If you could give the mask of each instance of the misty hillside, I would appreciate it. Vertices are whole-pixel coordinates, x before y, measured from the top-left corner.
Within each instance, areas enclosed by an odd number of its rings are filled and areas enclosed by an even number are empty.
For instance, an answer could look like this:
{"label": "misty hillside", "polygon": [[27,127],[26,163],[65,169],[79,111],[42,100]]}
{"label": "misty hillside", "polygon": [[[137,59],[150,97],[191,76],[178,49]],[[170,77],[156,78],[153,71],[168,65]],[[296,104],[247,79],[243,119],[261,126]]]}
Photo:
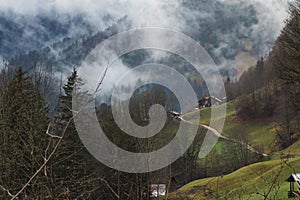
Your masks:
{"label": "misty hillside", "polygon": [[[120,12],[121,17],[117,18],[113,14],[107,13],[101,13],[98,20],[102,22],[102,26],[95,26],[96,22],[89,18],[87,13],[62,13],[50,11],[44,13],[37,10],[35,15],[27,13],[18,13],[13,11],[0,13],[0,56],[4,58],[11,59],[11,63],[17,65],[21,65],[27,68],[30,67],[37,61],[46,65],[54,65],[58,71],[63,71],[68,66],[79,66],[87,54],[98,44],[110,36],[122,31],[141,26],[156,25],[162,24],[164,27],[171,28],[165,24],[171,23],[175,20],[178,20],[179,24],[173,28],[182,31],[200,43],[210,54],[221,69],[225,69],[224,73],[233,76],[241,74],[248,67],[255,64],[257,58],[265,55],[273,45],[281,27],[282,21],[270,18],[265,18],[262,12],[265,12],[257,2],[249,3],[246,1],[209,1],[181,0],[175,5],[168,3],[159,5],[157,13],[162,18],[161,22],[157,22],[156,20],[142,14],[144,21],[140,21],[137,16],[125,10]],[[277,27],[267,28],[268,23],[277,23]],[[286,5],[282,3],[279,5]],[[154,9],[150,7],[149,10]]]}
{"label": "misty hillside", "polygon": [[[11,58],[18,54],[25,53],[33,50],[40,49],[57,42],[64,38],[70,37],[77,39],[90,35],[96,31],[92,24],[86,20],[84,15],[78,14],[75,17],[68,14],[59,13],[55,13],[48,14],[42,13],[32,16],[33,15],[15,13],[13,10],[9,12],[0,12],[0,55],[4,58]],[[103,17],[103,21],[110,23],[111,19],[108,14],[107,16]]]}

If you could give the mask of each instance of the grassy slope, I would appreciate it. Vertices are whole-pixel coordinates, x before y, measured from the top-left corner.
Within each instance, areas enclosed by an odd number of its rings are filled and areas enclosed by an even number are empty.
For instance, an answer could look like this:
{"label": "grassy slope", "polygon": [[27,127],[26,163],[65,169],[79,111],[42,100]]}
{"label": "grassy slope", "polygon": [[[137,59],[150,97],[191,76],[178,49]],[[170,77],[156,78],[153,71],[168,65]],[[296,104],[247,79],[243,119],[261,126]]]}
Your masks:
{"label": "grassy slope", "polygon": [[296,142],[287,148],[281,151],[274,153],[274,155],[272,155],[272,159],[278,159],[284,155],[287,157],[292,157],[292,158],[296,157],[300,157],[300,140]]}
{"label": "grassy slope", "polygon": [[[285,182],[286,178],[292,173],[296,172],[300,172],[300,140],[286,149],[275,153],[274,153],[269,161],[256,163],[242,168],[230,174],[220,177],[207,178],[194,181],[184,186],[174,193],[170,195],[172,198],[180,196],[184,196],[183,199],[187,199],[186,195],[193,199],[244,199],[263,199],[262,194],[267,193],[276,174],[280,173],[274,188],[271,191],[271,195],[277,195],[275,199],[287,199],[287,192],[289,189],[289,183]],[[274,137],[270,131],[272,125],[270,119],[262,119],[255,121],[240,122],[236,117],[234,108],[232,103],[228,103],[226,119],[225,125],[222,134],[228,137],[237,137],[240,135],[245,136],[251,145],[258,147],[261,145],[266,153],[270,153]],[[200,123],[209,123],[210,114],[210,109],[207,108],[200,111],[200,117],[201,115]],[[192,121],[193,119],[193,115],[199,114],[199,111],[195,111],[182,116],[186,119]],[[280,158],[282,154],[287,155],[291,155],[287,161],[290,165],[284,164]]]}
{"label": "grassy slope", "polygon": [[[279,191],[275,199],[287,199],[287,192],[289,189],[289,183],[285,182],[285,181],[290,174],[293,173],[293,169],[287,165],[283,164],[283,170],[280,170],[281,166],[281,160],[272,160],[270,161],[262,162],[253,164],[242,168],[230,174],[226,175],[222,177],[216,177],[197,180],[190,183],[184,186],[175,193],[170,196],[174,198],[179,195],[187,195],[193,199],[199,200],[206,199],[216,199],[216,195],[220,199],[225,199],[226,197],[230,199],[263,199],[261,194],[267,193],[270,188],[272,181],[276,175],[280,172],[278,179],[278,183],[275,184],[276,187],[271,191],[271,196],[275,195],[276,191]],[[300,158],[296,157],[288,161],[294,168],[296,171],[300,171]],[[264,179],[270,181],[269,183],[265,182]],[[206,192],[204,192],[204,188],[206,188]]]}
{"label": "grassy slope", "polygon": [[[266,118],[254,120],[248,120],[244,122],[239,120],[236,116],[236,111],[232,102],[226,104],[227,106],[226,119],[222,133],[224,136],[241,140],[247,141],[251,146],[263,151],[265,153],[269,154],[271,151],[275,136],[270,131],[272,127],[271,119]],[[209,124],[210,118],[210,108],[200,109],[200,120],[200,124]],[[199,122],[194,120],[195,115],[199,115],[199,111],[198,110],[183,115],[183,118],[192,122],[198,124]],[[220,106],[225,106],[224,104]],[[214,108],[217,109],[219,108]]]}
{"label": "grassy slope", "polygon": [[222,175],[227,174],[246,165],[267,159],[263,158],[259,155],[250,151],[240,144],[220,138],[216,144],[210,152],[205,158],[198,159],[197,163],[202,175],[206,177]]}
{"label": "grassy slope", "polygon": [[[251,163],[257,162],[262,160],[261,156],[248,150],[242,145],[238,143],[230,141],[220,138],[215,145],[208,155],[204,158],[198,160],[198,165],[203,176],[211,176],[230,173],[234,170]],[[224,128],[232,127],[229,121],[229,119],[235,120],[234,116],[236,112],[232,104],[233,103],[229,103],[227,107],[226,120]],[[200,109],[200,124],[209,124],[210,118],[210,108]],[[199,121],[195,120],[197,114],[199,116],[199,110],[197,110],[183,115],[183,118],[195,124],[199,124]],[[214,107],[215,110],[227,105],[222,105],[218,107]],[[237,137],[231,136],[235,139]],[[224,133],[221,134],[225,135]],[[238,124],[238,122],[235,123]]]}

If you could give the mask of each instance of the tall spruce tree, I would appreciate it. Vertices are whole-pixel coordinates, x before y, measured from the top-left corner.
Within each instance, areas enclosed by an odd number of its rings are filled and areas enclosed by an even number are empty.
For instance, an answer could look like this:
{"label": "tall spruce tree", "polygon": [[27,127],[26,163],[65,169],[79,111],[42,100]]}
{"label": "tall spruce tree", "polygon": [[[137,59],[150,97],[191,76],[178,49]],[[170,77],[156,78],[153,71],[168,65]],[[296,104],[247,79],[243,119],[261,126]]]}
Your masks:
{"label": "tall spruce tree", "polygon": [[61,135],[63,131],[65,131],[65,135],[59,148],[53,159],[51,161],[52,184],[53,191],[51,195],[54,198],[64,197],[63,198],[73,199],[79,196],[83,198],[87,198],[87,190],[93,190],[95,185],[90,181],[96,177],[94,168],[97,167],[97,162],[87,151],[82,143],[76,130],[74,122],[72,118],[72,100],[74,89],[80,92],[80,88],[83,84],[82,79],[77,75],[77,71],[74,69],[70,77],[68,77],[67,82],[63,87],[63,93],[59,96],[58,105],[56,109],[56,114],[54,122],[54,134]]}
{"label": "tall spruce tree", "polygon": [[[46,148],[48,139],[46,135],[46,131],[48,123],[47,110],[46,102],[31,81],[29,76],[25,74],[20,66],[12,80],[8,82],[7,88],[4,92],[1,100],[0,107],[1,111],[0,116],[0,158],[1,156],[0,167],[1,174],[0,179],[0,184],[9,189],[13,194],[21,188],[44,161],[44,152]],[[43,175],[40,175],[25,191],[22,195],[24,195],[23,198],[30,198],[34,199],[39,197],[38,195],[42,193],[43,187]]]}

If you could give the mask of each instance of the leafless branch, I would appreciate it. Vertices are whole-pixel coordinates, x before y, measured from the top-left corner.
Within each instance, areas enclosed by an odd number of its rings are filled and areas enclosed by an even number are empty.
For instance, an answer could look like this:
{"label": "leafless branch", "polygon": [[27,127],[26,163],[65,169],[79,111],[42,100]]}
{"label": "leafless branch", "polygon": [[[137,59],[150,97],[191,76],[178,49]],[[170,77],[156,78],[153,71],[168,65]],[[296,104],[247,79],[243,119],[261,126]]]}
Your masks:
{"label": "leafless branch", "polygon": [[[59,139],[54,147],[52,151],[49,155],[48,158],[45,158],[44,162],[38,169],[30,178],[24,186],[14,195],[13,194],[11,200],[13,200],[17,198],[30,184],[34,179],[45,167],[49,161],[53,156],[56,152],[60,145],[67,131],[67,129],[71,123],[74,118],[80,113],[85,106],[82,106],[78,112],[79,113],[73,113],[73,117],[70,118],[67,123],[63,130],[61,136],[57,139]],[[94,95],[102,84],[108,69],[108,66],[107,66],[104,73],[103,77],[100,80],[94,93]],[[49,126],[46,132],[46,134],[49,129]],[[92,99],[92,96],[91,97]]]}
{"label": "leafless branch", "polygon": [[106,181],[103,177],[102,179],[99,179],[103,182],[103,184],[104,182],[107,187],[114,195],[117,199],[120,199],[120,197],[117,193],[117,191],[116,193],[112,187],[111,187],[107,181],[107,179]]}
{"label": "leafless branch", "polygon": [[57,138],[59,139],[62,137],[60,136],[54,135],[49,133],[49,129],[50,131],[51,124],[49,123],[46,133],[47,135],[53,138]]}
{"label": "leafless branch", "polygon": [[49,161],[56,152],[64,137],[67,129],[72,120],[73,120],[74,116],[67,122],[67,123],[62,133],[61,138],[59,138],[59,139],[51,153],[49,154],[48,158],[46,158],[44,162],[40,167],[31,177],[23,187],[13,196],[11,200],[13,200],[17,198],[29,185],[32,181],[45,167]]}
{"label": "leafless branch", "polygon": [[95,95],[99,90],[100,92],[100,87],[102,84],[107,73],[109,66],[108,64],[104,72],[102,77],[98,83],[97,87],[95,91]]}
{"label": "leafless branch", "polygon": [[11,197],[15,196],[14,195],[10,193],[10,191],[1,185],[0,184],[0,188],[4,191]]}

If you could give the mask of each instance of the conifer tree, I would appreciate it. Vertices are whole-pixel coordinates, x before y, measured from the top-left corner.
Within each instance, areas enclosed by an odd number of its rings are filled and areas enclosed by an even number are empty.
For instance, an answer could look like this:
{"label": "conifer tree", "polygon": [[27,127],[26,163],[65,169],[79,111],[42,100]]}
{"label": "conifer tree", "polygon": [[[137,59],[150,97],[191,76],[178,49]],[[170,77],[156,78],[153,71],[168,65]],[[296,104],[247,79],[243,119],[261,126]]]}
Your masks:
{"label": "conifer tree", "polygon": [[[62,195],[63,197],[72,199],[82,195],[89,189],[87,188],[93,189],[94,185],[90,182],[90,178],[93,178],[92,174],[95,173],[94,168],[97,166],[96,161],[87,151],[80,139],[73,120],[72,107],[72,99],[74,90],[80,91],[81,87],[83,84],[82,79],[77,75],[77,71],[74,69],[70,77],[68,77],[67,82],[63,87],[63,93],[59,95],[58,105],[56,109],[56,114],[54,122],[54,134],[59,136],[64,130],[67,125],[67,128],[64,137],[57,152],[51,162],[52,182],[55,192],[51,195],[55,195],[56,198]],[[67,123],[71,120],[71,123]]]}
{"label": "conifer tree", "polygon": [[[30,177],[44,161],[43,155],[47,145],[47,140],[46,131],[48,122],[46,101],[45,101],[28,76],[23,71],[20,66],[12,80],[8,82],[7,88],[2,97],[0,105],[1,112],[0,115],[0,155],[1,159],[0,166],[0,170],[2,174],[0,177],[0,184],[5,186],[6,188],[10,188],[12,193],[16,192]],[[37,181],[32,183],[26,190],[23,195],[27,198],[38,198],[38,191],[43,190],[43,184],[42,175],[37,178]]]}

